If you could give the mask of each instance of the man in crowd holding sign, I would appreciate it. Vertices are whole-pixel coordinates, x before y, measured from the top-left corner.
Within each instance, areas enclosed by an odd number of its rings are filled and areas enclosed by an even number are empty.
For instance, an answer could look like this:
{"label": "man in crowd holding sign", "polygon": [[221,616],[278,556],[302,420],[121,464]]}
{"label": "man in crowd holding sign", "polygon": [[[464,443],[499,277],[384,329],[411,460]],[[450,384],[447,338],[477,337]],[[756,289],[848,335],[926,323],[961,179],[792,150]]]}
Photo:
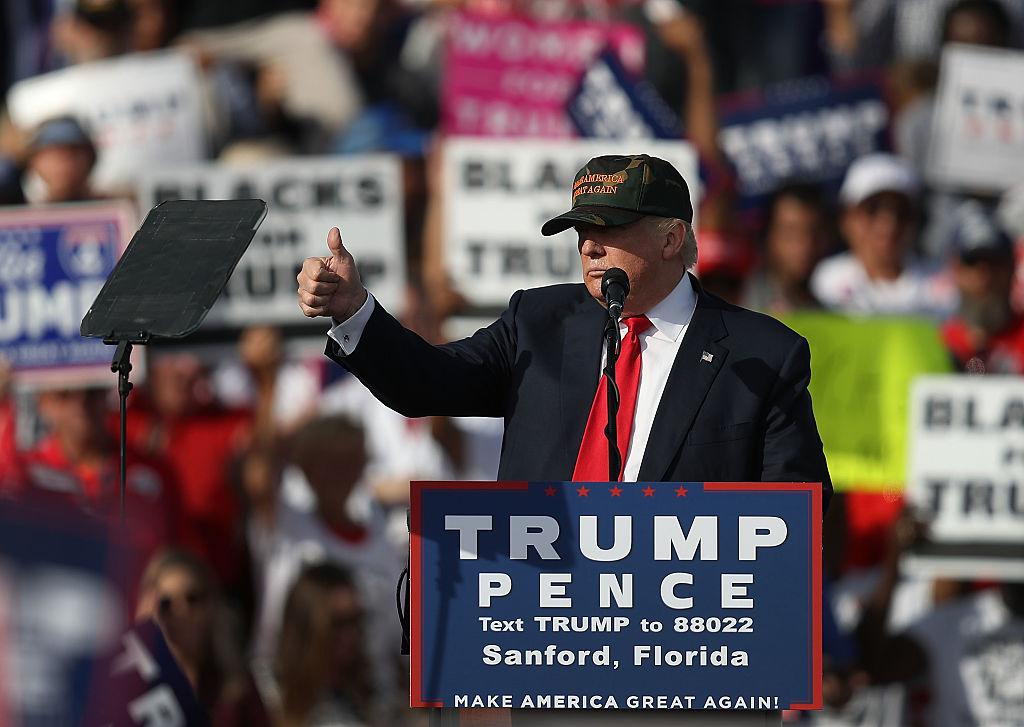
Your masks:
{"label": "man in crowd holding sign", "polygon": [[572,209],[544,224],[543,235],[576,228],[584,283],[517,291],[499,320],[467,339],[435,348],[404,328],[367,293],[336,227],[328,235],[329,256],[308,258],[298,276],[300,307],[308,317],[330,316],[334,322],[326,354],[357,376],[383,402],[406,415],[504,416],[506,426],[498,480],[603,481],[608,478],[604,383],[599,384],[605,311],[601,280],[609,269],[620,267],[629,277],[630,291],[621,314],[622,349],[616,368],[622,403],[617,417],[623,481],[821,481],[826,506],[832,489],[808,394],[809,350],[805,340],[773,319],[731,305],[705,292],[688,270],[696,262],[697,246],[692,229],[693,210],[686,181],[667,161],[645,155],[595,157],[575,176]]}

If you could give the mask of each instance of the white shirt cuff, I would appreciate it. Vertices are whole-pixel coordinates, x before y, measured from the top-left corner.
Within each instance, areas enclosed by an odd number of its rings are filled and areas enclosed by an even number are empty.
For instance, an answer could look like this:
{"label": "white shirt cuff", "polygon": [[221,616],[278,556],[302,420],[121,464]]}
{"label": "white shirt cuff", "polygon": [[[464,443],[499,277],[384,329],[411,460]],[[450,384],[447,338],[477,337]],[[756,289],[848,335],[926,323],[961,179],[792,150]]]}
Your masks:
{"label": "white shirt cuff", "polygon": [[353,353],[358,345],[366,325],[375,307],[375,299],[372,294],[367,291],[367,299],[357,312],[346,320],[333,326],[328,332],[328,336],[337,343],[344,355],[349,355]]}

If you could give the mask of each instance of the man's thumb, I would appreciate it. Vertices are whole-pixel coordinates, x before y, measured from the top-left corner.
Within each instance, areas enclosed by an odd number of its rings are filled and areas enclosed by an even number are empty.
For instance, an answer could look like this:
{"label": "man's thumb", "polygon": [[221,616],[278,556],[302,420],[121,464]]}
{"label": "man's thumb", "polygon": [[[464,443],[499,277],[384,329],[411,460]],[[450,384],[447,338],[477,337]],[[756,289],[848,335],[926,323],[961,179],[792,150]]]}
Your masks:
{"label": "man's thumb", "polygon": [[342,242],[340,231],[337,227],[332,227],[328,234],[327,241],[328,246],[334,258],[341,258],[346,255],[346,251]]}

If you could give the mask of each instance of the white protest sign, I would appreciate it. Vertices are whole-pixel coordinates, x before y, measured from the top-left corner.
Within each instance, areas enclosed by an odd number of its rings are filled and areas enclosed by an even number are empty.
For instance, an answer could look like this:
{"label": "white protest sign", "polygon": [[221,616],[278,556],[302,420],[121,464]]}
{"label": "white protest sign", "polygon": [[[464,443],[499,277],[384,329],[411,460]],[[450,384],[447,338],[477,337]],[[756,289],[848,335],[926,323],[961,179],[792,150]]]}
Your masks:
{"label": "white protest sign", "polygon": [[926,169],[930,181],[941,186],[998,192],[1024,180],[1024,83],[1024,52],[951,44],[943,52]]}
{"label": "white protest sign", "polygon": [[908,557],[907,565],[918,572],[964,578],[1024,578],[1024,379],[1008,376],[949,376],[924,376],[916,381],[911,396],[911,431],[910,476],[907,487],[907,498],[929,524],[929,541]]}
{"label": "white protest sign", "polygon": [[199,161],[206,156],[206,143],[201,110],[200,85],[197,69],[189,56],[176,50],[156,53],[132,54],[76,66],[24,80],[14,85],[8,93],[8,109],[14,124],[27,130],[55,116],[70,115],[80,119],[92,135],[98,151],[98,159],[90,181],[99,192],[118,192],[130,189],[140,171],[160,164]]}
{"label": "white protest sign", "polygon": [[143,210],[168,199],[262,199],[268,203],[268,214],[204,326],[246,326],[257,322],[282,325],[310,322],[298,309],[296,275],[306,257],[327,255],[326,237],[330,227],[339,226],[346,245],[357,260],[364,283],[384,306],[396,311],[400,305],[406,278],[404,248],[403,204],[400,159],[390,155],[285,158],[232,166],[210,164],[153,170],[141,176],[137,195]]}
{"label": "white protest sign", "polygon": [[455,137],[446,142],[444,156],[445,232],[445,262],[460,292],[475,306],[504,306],[517,289],[582,280],[575,232],[571,229],[549,238],[540,235],[541,224],[571,207],[571,185],[576,173],[590,158],[601,155],[646,153],[670,161],[688,182],[694,209],[699,199],[697,156],[691,145],[683,141],[543,140],[504,140]]}

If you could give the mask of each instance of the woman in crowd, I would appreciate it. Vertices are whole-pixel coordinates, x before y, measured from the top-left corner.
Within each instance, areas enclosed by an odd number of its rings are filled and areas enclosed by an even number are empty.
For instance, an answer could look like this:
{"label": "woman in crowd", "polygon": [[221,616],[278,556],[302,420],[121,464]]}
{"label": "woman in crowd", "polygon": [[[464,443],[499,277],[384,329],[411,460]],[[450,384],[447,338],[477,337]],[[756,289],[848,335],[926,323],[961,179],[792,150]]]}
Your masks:
{"label": "woman in crowd", "polygon": [[244,680],[237,678],[239,660],[229,658],[230,649],[228,640],[220,637],[230,634],[230,630],[222,628],[217,589],[209,567],[189,552],[169,548],[156,554],[147,565],[140,583],[136,619],[152,618],[158,623],[179,666],[191,685],[201,705],[212,715],[227,702],[234,702],[244,689]]}
{"label": "woman in crowd", "polygon": [[275,664],[279,705],[279,724],[283,727],[353,727],[373,722],[371,711],[372,689],[363,645],[362,610],[357,589],[350,573],[338,565],[326,562],[306,567],[293,586],[286,601]]}

